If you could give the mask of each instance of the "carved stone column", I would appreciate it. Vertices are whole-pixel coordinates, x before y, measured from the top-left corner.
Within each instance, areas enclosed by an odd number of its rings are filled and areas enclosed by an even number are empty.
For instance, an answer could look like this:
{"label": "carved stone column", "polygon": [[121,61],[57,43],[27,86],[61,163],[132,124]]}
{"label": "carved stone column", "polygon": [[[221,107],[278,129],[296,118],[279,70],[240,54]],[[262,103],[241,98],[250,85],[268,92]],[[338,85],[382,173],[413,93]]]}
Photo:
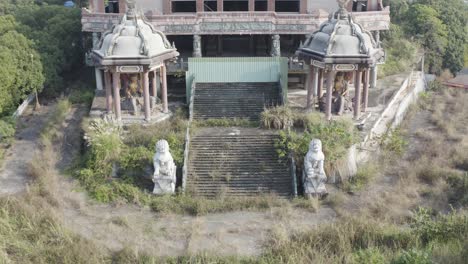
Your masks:
{"label": "carved stone column", "polygon": [[332,93],[335,75],[335,73],[333,70],[329,70],[327,76],[327,89],[326,108],[326,118],[327,120],[331,120],[332,114]]}
{"label": "carved stone column", "polygon": [[272,57],[280,57],[281,55],[280,40],[280,36],[277,34],[276,34],[272,36],[271,52],[270,52]]}
{"label": "carved stone column", "polygon": [[307,91],[306,105],[306,109],[308,110],[311,109],[313,93],[313,80],[312,80],[314,76],[314,66],[310,65],[309,71],[307,75],[306,82],[305,86]]}
{"label": "carved stone column", "polygon": [[148,71],[145,71],[143,74],[143,87],[144,105],[144,110],[145,120],[148,121],[150,120],[151,116],[150,100],[149,89],[149,75]]}
{"label": "carved stone column", "polygon": [[308,1],[306,0],[300,0],[300,13],[302,14],[306,14],[307,12],[308,5],[307,7],[307,5]]}
{"label": "carved stone column", "polygon": [[254,12],[255,10],[255,0],[248,0],[248,11],[250,12]]}
{"label": "carved stone column", "polygon": [[376,87],[377,81],[377,77],[378,67],[376,64],[375,66],[371,68],[370,73],[370,89],[375,89]]}
{"label": "carved stone column", "polygon": [[162,6],[163,10],[162,9],[163,13],[164,14],[170,14],[172,13],[172,9],[171,4],[172,6],[171,0],[163,0],[163,8]]}
{"label": "carved stone column", "polygon": [[126,13],[127,8],[127,4],[126,0],[119,0],[118,4],[119,6],[119,13]]}
{"label": "carved stone column", "polygon": [[217,12],[221,12],[225,11],[222,9],[224,9],[223,0],[217,0]]}
{"label": "carved stone column", "polygon": [[196,0],[196,12],[203,12],[204,10],[204,0]]}
{"label": "carved stone column", "polygon": [[374,34],[374,38],[378,46],[380,46],[380,31],[377,30],[373,32]]}
{"label": "carved stone column", "polygon": [[268,0],[267,5],[267,11],[271,11],[274,12],[275,10],[275,0]]}
{"label": "carved stone column", "polygon": [[121,121],[121,108],[120,89],[120,73],[116,72],[115,71],[112,75],[112,80],[114,97],[114,101],[115,113],[117,121]]}
{"label": "carved stone column", "polygon": [[105,13],[105,9],[104,0],[93,0],[93,11],[96,13]]}
{"label": "carved stone column", "polygon": [[354,108],[354,119],[359,119],[361,110],[361,89],[362,75],[362,71],[360,68],[356,73],[355,85],[355,89]]}
{"label": "carved stone column", "polygon": [[318,76],[317,93],[317,98],[321,98],[323,94],[323,81],[324,69],[319,69],[318,72]]}
{"label": "carved stone column", "polygon": [[152,96],[156,98],[157,98],[157,86],[158,86],[157,82],[159,81],[157,77],[157,70],[155,70],[153,71],[152,80]]}
{"label": "carved stone column", "polygon": [[98,68],[96,66],[95,71],[96,87],[97,90],[103,90],[103,82],[102,71]]}
{"label": "carved stone column", "polygon": [[105,73],[105,84],[106,102],[106,109],[107,113],[111,113],[112,111],[112,89],[111,73],[107,71]]}
{"label": "carved stone column", "polygon": [[162,82],[161,97],[163,108],[163,112],[166,113],[168,112],[168,108],[167,89],[167,78],[166,73],[167,75],[166,67],[164,64],[161,68]]}
{"label": "carved stone column", "polygon": [[193,57],[202,57],[201,42],[201,36],[199,35],[194,35],[193,38]]}
{"label": "carved stone column", "polygon": [[366,112],[368,105],[368,97],[369,91],[368,93],[369,85],[369,69],[366,69],[364,72],[363,92],[363,107],[362,111],[365,112]]}

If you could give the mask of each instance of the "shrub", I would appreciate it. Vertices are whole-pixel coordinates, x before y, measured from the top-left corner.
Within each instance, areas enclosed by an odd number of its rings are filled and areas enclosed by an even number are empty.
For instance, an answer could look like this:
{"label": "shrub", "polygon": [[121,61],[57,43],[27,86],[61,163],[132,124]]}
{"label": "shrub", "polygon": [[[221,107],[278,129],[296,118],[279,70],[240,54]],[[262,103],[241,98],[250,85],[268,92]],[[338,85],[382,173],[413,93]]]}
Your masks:
{"label": "shrub", "polygon": [[278,106],[270,108],[265,108],[261,115],[261,123],[264,128],[271,129],[286,129],[290,128],[294,124],[295,114],[288,106],[284,105],[282,106]]}
{"label": "shrub", "polygon": [[355,176],[350,178],[349,180],[344,183],[343,189],[349,192],[353,192],[361,190],[364,186],[368,185],[375,177],[378,172],[378,166],[373,162],[369,162],[364,165],[359,167],[357,172]]}
{"label": "shrub", "polygon": [[423,243],[427,244],[433,241],[445,242],[462,237],[466,237],[468,234],[468,218],[462,214],[458,214],[454,211],[447,215],[438,215],[433,217],[428,209],[423,208],[419,208],[415,213],[412,218],[410,226],[413,232]]}
{"label": "shrub", "polygon": [[11,140],[14,136],[16,131],[15,127],[15,123],[14,120],[10,119],[7,119],[3,118],[5,119],[0,119],[0,142],[3,143],[10,143]]}
{"label": "shrub", "polygon": [[447,179],[447,181],[450,187],[449,190],[449,195],[448,195],[450,203],[459,206],[467,206],[468,204],[468,172],[466,172],[462,174],[451,174]]}
{"label": "shrub", "polygon": [[248,127],[258,127],[258,122],[252,121],[248,119],[238,118],[219,118],[221,119],[217,119],[197,120],[192,122],[192,126],[195,127]]}
{"label": "shrub", "polygon": [[94,91],[93,91],[89,89],[75,89],[71,90],[69,97],[70,102],[73,104],[86,104],[90,105],[92,103],[94,96]]}
{"label": "shrub", "polygon": [[384,255],[378,249],[374,248],[370,248],[368,249],[358,250],[357,252],[353,254],[353,261],[354,263],[365,264],[382,264],[386,263],[386,261]]}
{"label": "shrub", "polygon": [[321,119],[316,119],[313,117],[309,119],[305,118],[305,130],[303,133],[280,131],[279,135],[279,139],[275,141],[275,145],[279,157],[284,157],[292,152],[299,168],[302,166],[304,156],[305,156],[308,150],[310,141],[315,138],[321,139],[325,156],[328,162],[327,166],[333,166],[337,161],[345,156],[349,148],[357,141],[358,137],[353,125],[349,120],[343,119],[328,122]]}
{"label": "shrub", "polygon": [[397,128],[392,131],[390,131],[381,138],[381,143],[383,150],[389,152],[389,153],[393,153],[399,156],[403,155],[408,145],[408,141],[405,139],[405,135],[403,133],[401,129]]}
{"label": "shrub", "polygon": [[398,257],[391,262],[393,264],[432,264],[431,256],[429,252],[425,250],[418,250],[412,249],[408,251],[403,251]]}

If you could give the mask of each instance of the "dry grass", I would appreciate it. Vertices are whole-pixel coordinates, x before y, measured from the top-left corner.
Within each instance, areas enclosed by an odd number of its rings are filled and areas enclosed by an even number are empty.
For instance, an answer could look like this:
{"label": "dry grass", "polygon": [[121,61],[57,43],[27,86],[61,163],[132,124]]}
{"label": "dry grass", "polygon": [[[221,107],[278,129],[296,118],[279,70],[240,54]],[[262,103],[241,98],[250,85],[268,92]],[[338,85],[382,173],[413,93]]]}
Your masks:
{"label": "dry grass", "polygon": [[[458,208],[468,205],[468,195],[463,195],[463,190],[468,190],[464,182],[468,182],[466,172],[466,164],[468,164],[468,103],[467,105],[468,95],[465,91],[444,89],[440,91],[430,92],[427,106],[423,108],[416,108],[409,114],[410,120],[406,120],[401,127],[401,133],[411,137],[410,146],[396,158],[390,154],[384,152],[382,164],[383,173],[395,188],[381,190],[379,195],[368,200],[363,207],[362,212],[373,217],[401,222],[410,214],[408,209],[420,204],[434,209],[438,211],[447,211],[452,206]],[[416,128],[410,125],[411,119],[420,125]]]}
{"label": "dry grass", "polygon": [[58,193],[60,189],[54,167],[55,155],[52,142],[62,135],[59,128],[64,120],[69,109],[69,103],[65,101],[59,101],[49,118],[41,136],[41,149],[29,165],[28,171],[35,181],[28,190],[26,194],[20,197],[0,199],[0,263],[104,263],[107,257],[104,251],[85,239],[70,232],[63,227],[60,214],[56,213],[55,209],[60,206],[62,201]]}

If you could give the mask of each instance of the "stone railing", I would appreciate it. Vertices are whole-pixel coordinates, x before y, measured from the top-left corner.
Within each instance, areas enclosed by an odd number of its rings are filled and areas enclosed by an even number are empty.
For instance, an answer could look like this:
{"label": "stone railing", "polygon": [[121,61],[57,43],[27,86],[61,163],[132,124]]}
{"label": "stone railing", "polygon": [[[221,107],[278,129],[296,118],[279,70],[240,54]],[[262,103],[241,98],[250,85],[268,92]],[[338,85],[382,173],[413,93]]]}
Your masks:
{"label": "stone railing", "polygon": [[184,164],[182,170],[182,191],[185,192],[188,172],[189,161],[190,139],[190,127],[193,120],[193,106],[195,90],[196,83],[194,79],[192,85],[191,89],[191,93],[189,107],[189,121],[187,127],[185,138],[184,160]]}
{"label": "stone railing", "polygon": [[298,193],[297,184],[296,167],[295,159],[294,158],[292,154],[292,152],[289,156],[290,173],[292,180],[293,196],[296,197],[297,197]]}
{"label": "stone railing", "polygon": [[[164,15],[147,12],[146,17],[155,27],[169,35],[217,34],[309,34],[317,30],[320,24],[328,19],[328,13],[321,10],[307,14],[287,13],[265,12],[202,12]],[[124,14],[93,13],[87,9],[82,9],[82,30],[89,32],[102,32],[111,28],[113,24],[117,23]],[[387,8],[381,11],[358,12],[353,14],[357,22],[361,23],[368,30],[385,30],[389,28],[390,18],[389,8]]]}
{"label": "stone railing", "polygon": [[34,94],[31,94],[24,100],[22,104],[18,106],[17,110],[13,113],[12,117],[15,119],[20,116],[21,116],[24,111],[28,106],[35,98],[36,97],[36,93],[32,93]]}

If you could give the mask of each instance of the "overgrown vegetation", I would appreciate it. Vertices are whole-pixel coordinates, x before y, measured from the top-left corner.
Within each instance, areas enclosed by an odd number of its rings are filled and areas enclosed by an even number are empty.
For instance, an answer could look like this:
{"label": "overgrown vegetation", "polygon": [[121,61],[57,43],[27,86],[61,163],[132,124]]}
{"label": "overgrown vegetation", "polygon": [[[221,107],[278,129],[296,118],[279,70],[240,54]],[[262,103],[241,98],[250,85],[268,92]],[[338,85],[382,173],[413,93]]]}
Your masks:
{"label": "overgrown vegetation", "polygon": [[[385,0],[386,4],[390,4],[391,8],[391,16],[393,25],[390,34],[384,36],[384,44],[387,48],[388,60],[384,67],[384,71],[393,72],[393,70],[405,65],[407,60],[403,55],[410,55],[406,52],[415,48],[409,48],[413,45],[402,39],[409,39],[414,43],[421,46],[424,50],[426,61],[426,69],[431,73],[440,74],[444,69],[448,69],[454,74],[458,73],[463,67],[465,63],[464,58],[467,36],[466,31],[467,17],[466,15],[468,8],[462,0],[418,0],[414,1],[406,0]],[[398,63],[398,58],[402,59],[403,63]],[[401,27],[401,32],[395,25]]]}
{"label": "overgrown vegetation", "polygon": [[[180,169],[183,165],[184,146],[187,121],[185,112],[179,110],[173,119],[151,126],[146,127],[136,126],[130,126],[124,130],[112,124],[101,121],[84,122],[88,146],[84,159],[78,167],[74,169],[76,177],[86,189],[93,198],[101,202],[123,202],[132,203],[142,206],[147,206],[159,213],[171,213],[197,215],[202,215],[210,213],[238,210],[261,210],[286,205],[287,201],[275,196],[268,195],[251,198],[229,198],[220,196],[216,199],[209,199],[187,195],[181,193],[174,196],[156,196],[151,193],[153,185],[150,179],[152,175],[152,159],[155,143],[162,138],[168,141],[174,161]],[[299,201],[292,203],[303,208],[309,206]]]}
{"label": "overgrown vegetation", "polygon": [[62,1],[49,2],[26,0],[17,1],[9,0],[2,0],[0,4],[0,62],[2,66],[0,70],[0,96],[0,115],[10,112],[29,94],[35,92],[41,92],[48,96],[57,96],[65,91],[65,86],[69,80],[79,76],[83,76],[84,50],[83,46],[84,42],[81,33],[81,10],[77,8],[65,8]]}
{"label": "overgrown vegetation", "polygon": [[327,158],[327,170],[333,167],[337,161],[344,157],[347,153],[349,148],[358,141],[358,135],[351,120],[344,118],[338,120],[326,121],[317,113],[296,113],[292,121],[295,126],[296,130],[280,131],[279,138],[275,143],[279,157],[284,157],[292,153],[298,165],[302,167],[302,161],[308,150],[310,141],[315,138],[321,139],[324,153]]}
{"label": "overgrown vegetation", "polygon": [[249,120],[250,119],[236,118],[223,118],[219,119],[215,119],[199,120],[192,121],[191,125],[195,128],[198,127],[258,127],[258,122]]}
{"label": "overgrown vegetation", "polygon": [[0,198],[0,263],[104,263],[107,258],[107,253],[89,241],[67,230],[62,224],[58,215],[51,210],[61,202],[55,193],[59,188],[52,170],[54,153],[51,142],[57,139],[61,134],[59,132],[70,106],[67,100],[61,100],[56,105],[47,121],[47,125],[43,128],[41,140],[41,150],[29,166],[29,173],[34,181],[27,193],[20,197]]}
{"label": "overgrown vegetation", "polygon": [[380,144],[381,145],[383,150],[387,152],[396,154],[396,155],[401,157],[404,153],[408,144],[406,137],[399,127],[398,128],[388,131],[388,132],[382,136]]}

